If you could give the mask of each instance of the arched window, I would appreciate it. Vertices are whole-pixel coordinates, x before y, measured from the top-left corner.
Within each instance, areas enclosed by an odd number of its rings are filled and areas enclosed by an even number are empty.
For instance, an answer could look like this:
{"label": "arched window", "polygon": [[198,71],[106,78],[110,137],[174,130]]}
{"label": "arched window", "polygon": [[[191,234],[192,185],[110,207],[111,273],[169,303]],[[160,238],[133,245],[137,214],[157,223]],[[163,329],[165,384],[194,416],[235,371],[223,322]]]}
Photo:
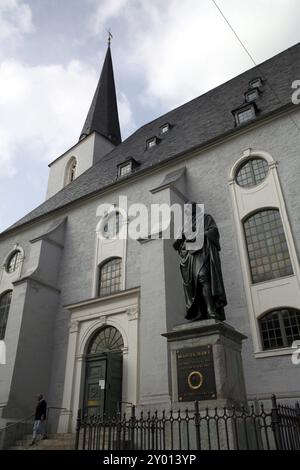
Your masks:
{"label": "arched window", "polygon": [[103,232],[103,236],[108,239],[114,238],[119,233],[120,229],[120,213],[118,212],[113,212],[112,214],[108,214],[105,218],[104,221]]}
{"label": "arched window", "polygon": [[247,218],[244,222],[244,228],[250,268],[253,283],[262,282],[294,274],[293,270],[286,239],[282,222],[279,210],[275,209],[264,209]]}
{"label": "arched window", "polygon": [[293,309],[280,309],[268,313],[259,320],[263,349],[265,350],[282,348],[287,347],[291,347],[293,342],[296,340],[300,340],[300,311]]}
{"label": "arched window", "polygon": [[10,256],[6,264],[6,271],[9,273],[13,273],[18,267],[22,259],[22,254],[20,250],[15,250]]}
{"label": "arched window", "polygon": [[3,340],[5,336],[6,327],[10,308],[12,293],[12,291],[8,291],[0,297],[0,340]]}
{"label": "arched window", "polygon": [[124,346],[123,338],[120,332],[116,328],[111,326],[107,326],[96,333],[92,339],[89,345],[87,352],[88,355],[94,355],[103,353],[108,352],[115,352],[120,351]]}
{"label": "arched window", "polygon": [[269,168],[268,163],[265,159],[257,157],[253,157],[243,162],[238,168],[236,174],[236,181],[240,187],[252,187],[257,185],[263,181],[267,177]]}
{"label": "arched window", "polygon": [[68,163],[66,169],[65,181],[65,185],[70,184],[76,177],[77,163],[77,159],[74,157],[72,157]]}
{"label": "arched window", "polygon": [[104,263],[100,268],[99,279],[99,296],[103,296],[112,294],[117,292],[121,290],[122,270],[122,258],[113,258]]}

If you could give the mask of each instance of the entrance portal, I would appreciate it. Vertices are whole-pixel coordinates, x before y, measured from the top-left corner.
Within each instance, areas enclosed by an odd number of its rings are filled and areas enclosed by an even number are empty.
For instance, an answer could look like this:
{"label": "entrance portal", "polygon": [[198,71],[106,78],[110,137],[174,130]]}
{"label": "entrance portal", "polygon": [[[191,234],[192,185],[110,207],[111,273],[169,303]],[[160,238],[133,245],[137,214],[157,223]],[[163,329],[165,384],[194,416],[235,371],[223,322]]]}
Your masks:
{"label": "entrance portal", "polygon": [[124,345],[121,333],[115,327],[107,326],[96,333],[92,338],[88,347],[86,358],[86,366],[84,396],[84,408],[85,414],[92,415],[101,414],[105,413],[110,416],[119,411],[122,398],[122,349]]}

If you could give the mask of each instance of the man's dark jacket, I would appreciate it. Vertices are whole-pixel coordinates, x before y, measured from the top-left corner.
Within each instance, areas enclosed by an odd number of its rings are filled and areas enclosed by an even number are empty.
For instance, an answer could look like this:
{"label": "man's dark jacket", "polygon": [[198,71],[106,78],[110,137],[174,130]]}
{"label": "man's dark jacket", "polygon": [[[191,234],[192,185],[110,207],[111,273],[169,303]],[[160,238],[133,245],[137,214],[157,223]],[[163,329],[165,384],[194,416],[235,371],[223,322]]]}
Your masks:
{"label": "man's dark jacket", "polygon": [[37,420],[46,419],[46,415],[47,405],[46,401],[43,398],[42,400],[38,402],[35,413],[35,420]]}

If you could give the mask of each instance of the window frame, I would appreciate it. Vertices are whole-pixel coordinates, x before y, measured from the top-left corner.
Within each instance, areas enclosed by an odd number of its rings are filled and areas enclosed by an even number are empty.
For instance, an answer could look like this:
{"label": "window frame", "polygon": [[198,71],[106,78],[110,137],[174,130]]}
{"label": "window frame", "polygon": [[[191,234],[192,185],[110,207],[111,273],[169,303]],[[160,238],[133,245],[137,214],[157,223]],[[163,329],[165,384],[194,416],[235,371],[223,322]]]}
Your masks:
{"label": "window frame", "polygon": [[[123,260],[121,257],[115,256],[109,258],[105,260],[99,265],[98,272],[98,297],[104,297],[116,294],[122,291],[122,287],[123,268],[122,263],[123,265]],[[105,293],[101,293],[101,289],[102,275],[103,277],[102,271],[104,267],[113,261],[115,261],[118,260],[119,262],[119,269],[118,267],[119,275],[119,288],[118,290],[114,290],[112,291],[111,287],[109,288],[110,292]],[[111,276],[110,280],[114,279]]]}
{"label": "window frame", "polygon": [[[101,222],[102,234],[104,238],[104,239],[108,241],[117,239],[122,225],[122,215],[120,211],[116,208],[113,209],[113,210],[104,215]],[[116,223],[116,230],[114,234],[111,234],[108,236],[105,235],[110,232],[105,230],[105,228],[111,221],[111,219],[114,219],[115,217]]]}
{"label": "window frame", "polygon": [[[5,316],[6,314],[5,322],[2,326],[2,314],[0,317],[0,340],[4,340],[5,338],[6,331],[7,327],[8,319],[10,311],[11,304],[13,291],[14,290],[10,289],[0,294],[0,314],[1,312],[1,302],[5,297],[9,295],[10,297],[9,302],[8,309],[4,311]],[[4,305],[7,306],[7,305],[8,304]]]}
{"label": "window frame", "polygon": [[[259,328],[262,347],[262,351],[268,353],[266,352],[271,352],[277,350],[292,348],[293,342],[300,340],[300,326],[299,329],[299,339],[293,339],[290,345],[287,338],[286,328],[283,317],[285,312],[288,311],[288,313],[296,313],[299,318],[299,326],[300,324],[300,310],[296,308],[292,307],[278,307],[278,308],[270,310],[262,314],[258,319],[258,324]],[[262,321],[266,319],[269,315],[274,315],[276,312],[278,315],[278,319],[282,342],[282,346],[279,346],[266,348],[264,344],[262,325]]]}
{"label": "window frame", "polygon": [[[160,126],[159,130],[159,134],[162,136],[166,135],[172,128],[174,126],[172,125],[168,122],[166,122],[166,123]],[[164,130],[165,129],[167,130]]]}
{"label": "window frame", "polygon": [[[121,353],[124,349],[125,345],[124,344],[124,339],[122,334],[120,330],[114,326],[112,325],[105,325],[105,326],[97,330],[93,335],[88,344],[86,355],[88,357],[93,357],[105,354],[110,352],[117,353]],[[108,329],[112,330],[112,329],[116,330],[114,334],[119,336],[117,338],[117,343],[120,343],[120,339],[122,342],[122,344],[119,344],[117,348],[104,348],[98,349],[99,347],[99,340],[97,346],[94,348],[94,346],[97,339],[103,333]],[[115,337],[114,335],[113,338],[114,342],[116,342]],[[96,350],[95,352],[91,352],[93,349],[97,349]],[[110,335],[109,338],[104,338],[111,340]]]}
{"label": "window frame", "polygon": [[[132,162],[130,161],[128,161],[124,163],[120,165],[119,164],[118,171],[118,177],[121,178],[125,177],[132,173]],[[129,171],[125,171],[123,174],[122,171],[127,168],[129,168]]]}
{"label": "window frame", "polygon": [[[259,88],[255,87],[251,88],[253,89],[248,90],[245,94],[245,98],[248,103],[252,103],[257,99],[259,98],[260,93]],[[252,95],[255,94],[255,98],[250,98],[250,95]]]}
{"label": "window frame", "polygon": [[[11,275],[17,271],[22,262],[22,258],[23,254],[21,250],[22,249],[17,248],[14,250],[9,254],[5,263],[5,270],[7,274]],[[14,263],[14,269],[12,270],[9,269],[9,265],[14,257],[17,257],[15,256],[19,257],[18,261]]]}
{"label": "window frame", "polygon": [[[263,283],[275,281],[293,276],[295,275],[295,273],[291,253],[289,247],[287,236],[281,214],[279,209],[275,207],[262,207],[248,215],[242,220],[242,224],[244,237],[244,241],[247,255],[248,265],[249,277],[251,281],[251,285],[256,286]],[[245,225],[249,220],[258,214],[268,211],[278,212],[279,216],[283,230],[283,233],[285,238],[284,242],[287,247],[286,251],[288,252],[292,273],[258,281],[254,281],[254,276],[251,264],[250,252],[249,247]],[[266,255],[257,259],[262,259],[267,256],[269,259],[268,263],[271,265],[275,262],[270,259],[271,256],[277,255],[278,252],[274,252],[272,255],[268,250]],[[267,238],[265,238],[267,244]],[[284,257],[283,261],[286,259]],[[276,263],[280,261],[278,260]]]}
{"label": "window frame", "polygon": [[157,136],[154,136],[146,140],[146,150],[150,150],[154,148],[159,144],[160,140]]}
{"label": "window frame", "polygon": [[[117,168],[118,178],[124,178],[127,176],[128,176],[133,173],[135,169],[139,166],[139,162],[137,161],[132,157],[131,157],[129,158],[128,158],[119,164],[118,163]],[[121,173],[123,168],[128,167],[130,166],[130,171],[123,175]]]}
{"label": "window frame", "polygon": [[[254,100],[250,103],[249,103],[245,106],[241,107],[233,112],[235,117],[236,125],[239,126],[245,125],[250,122],[253,122],[255,119],[257,115],[257,111]],[[252,117],[248,119],[241,121],[240,116],[241,115],[250,110],[251,110]]]}
{"label": "window frame", "polygon": [[[256,156],[252,156],[247,159],[243,160],[240,165],[236,168],[234,178],[235,176],[235,181],[238,186],[243,189],[255,188],[261,184],[268,178],[270,169],[269,164],[267,160],[261,157]],[[256,160],[260,160],[264,162],[266,162],[266,164],[268,168],[265,177],[261,180],[257,182],[255,181],[255,184],[247,185],[243,185],[238,182],[238,176],[240,171],[249,163]],[[251,165],[251,170],[253,177],[254,181],[255,179],[255,174],[252,166]]]}
{"label": "window frame", "polygon": [[[70,184],[77,178],[78,162],[76,156],[72,156],[68,161],[65,171],[65,177],[64,186],[66,186]],[[75,166],[75,170],[74,168]]]}
{"label": "window frame", "polygon": [[260,89],[263,85],[263,81],[261,77],[257,77],[253,79],[249,82],[249,88],[254,88],[252,89],[256,88]]}

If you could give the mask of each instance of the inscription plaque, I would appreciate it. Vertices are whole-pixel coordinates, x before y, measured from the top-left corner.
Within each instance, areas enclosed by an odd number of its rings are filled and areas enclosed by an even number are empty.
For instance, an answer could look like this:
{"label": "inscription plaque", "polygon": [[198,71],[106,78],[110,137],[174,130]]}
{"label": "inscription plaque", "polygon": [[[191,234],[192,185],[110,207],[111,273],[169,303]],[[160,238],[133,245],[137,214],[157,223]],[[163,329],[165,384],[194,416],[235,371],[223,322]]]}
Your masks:
{"label": "inscription plaque", "polygon": [[215,378],[212,345],[194,347],[192,348],[176,350],[177,362],[178,394],[178,401],[188,401],[216,399],[217,398]]}

